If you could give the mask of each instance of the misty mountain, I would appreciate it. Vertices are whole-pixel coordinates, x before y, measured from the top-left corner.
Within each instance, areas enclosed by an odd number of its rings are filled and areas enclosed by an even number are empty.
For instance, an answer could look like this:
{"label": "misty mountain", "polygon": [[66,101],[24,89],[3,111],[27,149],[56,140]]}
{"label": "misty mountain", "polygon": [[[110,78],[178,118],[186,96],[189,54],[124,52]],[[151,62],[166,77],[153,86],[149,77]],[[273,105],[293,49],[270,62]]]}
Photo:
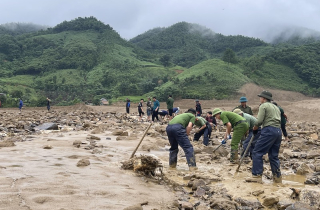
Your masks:
{"label": "misty mountain", "polygon": [[274,30],[271,30],[266,33],[264,40],[270,43],[275,45],[283,43],[288,44],[296,45],[300,45],[309,44],[320,40],[320,32],[306,28],[302,27],[275,27]]}
{"label": "misty mountain", "polygon": [[42,30],[44,30],[48,28],[48,26],[39,25],[31,23],[7,23],[5,24],[1,24],[0,27],[0,34],[20,35],[22,34],[36,32]]}
{"label": "misty mountain", "polygon": [[181,22],[166,28],[156,28],[139,35],[136,37],[130,40],[130,42],[145,50],[158,55],[169,55],[172,59],[173,63],[181,66],[190,67],[201,61],[213,58],[219,58],[226,49],[229,48],[236,52],[248,48],[263,46],[267,46],[268,44],[259,39],[247,37],[241,35],[233,36],[226,36],[215,32],[201,25],[184,22]]}

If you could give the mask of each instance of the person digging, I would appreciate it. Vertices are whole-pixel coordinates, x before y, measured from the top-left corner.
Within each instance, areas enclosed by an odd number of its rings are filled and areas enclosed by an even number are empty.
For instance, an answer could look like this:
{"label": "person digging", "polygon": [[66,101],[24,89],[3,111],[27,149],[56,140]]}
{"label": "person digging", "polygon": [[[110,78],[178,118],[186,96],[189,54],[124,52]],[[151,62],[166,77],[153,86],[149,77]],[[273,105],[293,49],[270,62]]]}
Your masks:
{"label": "person digging", "polygon": [[281,125],[281,119],[280,112],[279,108],[275,105],[271,103],[272,99],[272,94],[267,91],[262,91],[259,95],[261,104],[258,111],[257,121],[253,129],[254,136],[258,131],[258,127],[261,126],[261,134],[255,145],[252,156],[253,161],[252,170],[252,177],[246,179],[247,182],[253,182],[262,183],[263,165],[263,155],[268,154],[270,164],[273,176],[273,181],[276,183],[282,183],[282,178],[280,169],[279,152],[280,147],[282,138]]}
{"label": "person digging", "polygon": [[224,139],[227,139],[229,135],[230,137],[231,130],[233,127],[233,134],[231,142],[231,143],[230,164],[233,165],[238,163],[238,146],[243,136],[247,133],[248,129],[248,124],[244,118],[237,114],[232,112],[226,111],[222,111],[221,109],[217,108],[215,110],[214,108],[212,115],[216,118],[222,121],[225,126],[227,127]]}
{"label": "person digging", "polygon": [[200,117],[196,117],[195,122],[195,126],[198,126],[199,128],[199,129],[194,135],[194,141],[199,141],[199,140],[202,135],[204,136],[203,143],[206,146],[208,146],[210,135],[211,137],[212,128],[209,122],[207,122],[204,118]]}
{"label": "person digging", "polygon": [[[257,119],[249,114],[245,113],[241,110],[239,109],[235,109],[233,112],[240,115],[241,116],[245,118],[248,124],[249,128],[248,134],[246,138],[243,142],[243,151],[241,155],[242,157],[244,152],[248,146],[248,145],[253,134],[253,128],[256,123]],[[250,157],[252,160],[252,152],[254,148],[256,142],[259,137],[261,132],[261,128],[259,126],[258,131],[258,132],[255,136],[254,134],[254,138],[252,141],[249,149],[247,155],[246,153],[246,157]]]}
{"label": "person digging", "polygon": [[195,123],[195,119],[196,111],[193,109],[189,109],[187,112],[182,114],[178,115],[171,120],[166,128],[166,132],[171,146],[169,155],[169,167],[172,168],[176,168],[177,162],[178,150],[179,152],[178,145],[184,150],[184,151],[189,168],[190,172],[197,169],[193,146],[192,145],[188,137],[189,134],[192,129],[193,124]]}

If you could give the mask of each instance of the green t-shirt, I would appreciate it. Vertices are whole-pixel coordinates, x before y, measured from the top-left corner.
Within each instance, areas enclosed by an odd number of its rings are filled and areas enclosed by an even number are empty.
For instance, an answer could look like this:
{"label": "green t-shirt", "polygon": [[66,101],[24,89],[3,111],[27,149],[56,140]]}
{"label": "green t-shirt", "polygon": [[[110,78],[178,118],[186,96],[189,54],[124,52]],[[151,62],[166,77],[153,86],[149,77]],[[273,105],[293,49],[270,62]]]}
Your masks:
{"label": "green t-shirt", "polygon": [[207,122],[204,118],[200,117],[196,117],[195,121],[195,125],[201,128],[204,124],[205,126]]}
{"label": "green t-shirt", "polygon": [[257,117],[257,122],[254,124],[259,127],[260,126],[265,127],[270,126],[280,128],[281,120],[280,113],[280,109],[275,105],[269,102],[264,102],[266,103],[261,104],[259,108],[258,116]]}
{"label": "green t-shirt", "polygon": [[252,130],[254,126],[256,123],[257,119],[253,116],[249,115],[251,114],[243,113],[243,116],[246,120],[248,124],[249,128],[249,130]]}
{"label": "green t-shirt", "polygon": [[185,129],[188,126],[189,122],[193,122],[191,123],[195,124],[195,116],[193,114],[189,113],[185,113],[178,115],[173,118],[169,123],[169,125],[177,124],[181,124]]}
{"label": "green t-shirt", "polygon": [[173,109],[173,107],[174,99],[170,97],[169,97],[166,102],[167,106],[167,109]]}
{"label": "green t-shirt", "polygon": [[239,115],[235,113],[227,111],[223,111],[220,116],[221,119],[224,125],[228,123],[229,121],[231,124],[233,128],[237,122],[240,121],[246,121],[246,119]]}
{"label": "green t-shirt", "polygon": [[238,108],[239,109],[243,112],[248,114],[253,115],[253,114],[252,110],[250,106],[242,107],[244,106],[240,105],[236,107],[231,111],[233,111]]}

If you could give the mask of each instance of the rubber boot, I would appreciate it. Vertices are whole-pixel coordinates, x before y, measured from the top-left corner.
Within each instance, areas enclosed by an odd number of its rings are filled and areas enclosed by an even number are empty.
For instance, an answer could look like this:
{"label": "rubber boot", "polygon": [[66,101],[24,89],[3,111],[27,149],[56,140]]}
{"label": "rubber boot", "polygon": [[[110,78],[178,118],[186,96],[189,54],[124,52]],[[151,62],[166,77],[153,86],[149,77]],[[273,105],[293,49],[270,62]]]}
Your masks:
{"label": "rubber boot", "polygon": [[236,150],[231,150],[230,157],[230,165],[235,165],[239,163],[238,151]]}
{"label": "rubber boot", "polygon": [[262,176],[260,175],[252,175],[252,177],[246,178],[245,181],[248,182],[258,183],[262,184]]}
{"label": "rubber boot", "polygon": [[174,150],[170,151],[169,158],[169,167],[172,168],[176,168],[177,164],[177,158],[179,149]]}
{"label": "rubber boot", "polygon": [[282,183],[282,176],[279,176],[278,178],[278,176],[274,174],[273,177],[273,182],[276,183]]}

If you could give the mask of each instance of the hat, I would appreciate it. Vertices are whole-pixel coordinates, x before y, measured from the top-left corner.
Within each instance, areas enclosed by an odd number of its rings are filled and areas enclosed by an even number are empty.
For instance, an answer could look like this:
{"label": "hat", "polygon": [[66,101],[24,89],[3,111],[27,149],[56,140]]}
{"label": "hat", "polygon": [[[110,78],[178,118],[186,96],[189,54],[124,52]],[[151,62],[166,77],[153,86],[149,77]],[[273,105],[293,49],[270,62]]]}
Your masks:
{"label": "hat", "polygon": [[272,97],[272,93],[269,92],[264,90],[265,91],[263,91],[257,96],[265,98],[269,100],[273,100]]}
{"label": "hat", "polygon": [[246,97],[241,97],[240,100],[240,102],[247,102],[248,101]]}
{"label": "hat", "polygon": [[243,111],[239,109],[236,109],[232,111],[237,114],[242,114],[243,112]]}
{"label": "hat", "polygon": [[213,111],[212,115],[215,116],[217,114],[221,113],[223,111],[221,109],[217,108],[216,107]]}
{"label": "hat", "polygon": [[196,98],[195,102],[199,102],[198,98],[197,100]]}

